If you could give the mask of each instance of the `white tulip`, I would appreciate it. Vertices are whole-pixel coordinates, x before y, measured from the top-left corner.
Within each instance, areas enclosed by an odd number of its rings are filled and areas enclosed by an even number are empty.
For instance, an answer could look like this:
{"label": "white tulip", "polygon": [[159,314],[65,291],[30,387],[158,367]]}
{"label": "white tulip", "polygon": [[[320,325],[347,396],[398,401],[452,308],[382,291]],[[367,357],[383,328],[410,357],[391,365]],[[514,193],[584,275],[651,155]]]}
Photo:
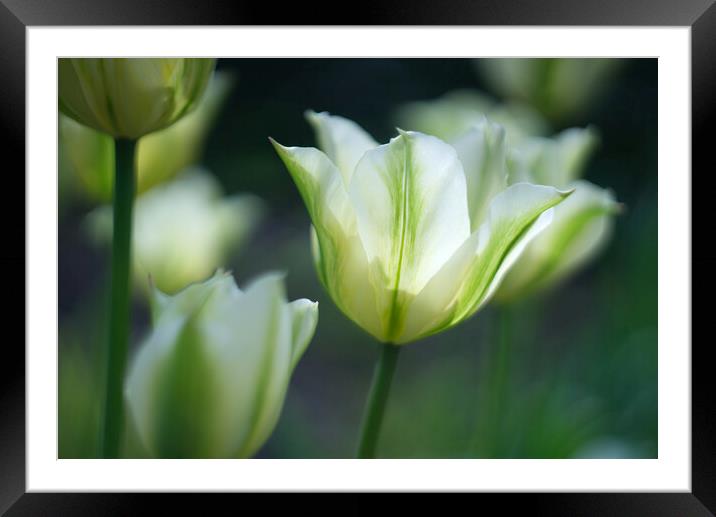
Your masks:
{"label": "white tulip", "polygon": [[285,147],[273,142],[302,195],[313,224],[313,249],[318,275],[335,303],[347,316],[382,342],[404,344],[448,328],[475,313],[493,295],[504,275],[532,239],[550,223],[553,207],[569,195],[552,187],[521,183],[507,187],[504,159],[504,130],[486,121],[462,137],[454,146],[423,133],[402,131],[386,145],[379,145],[353,121],[325,114],[308,113],[324,153],[314,148]]}
{"label": "white tulip", "polygon": [[[134,278],[140,286],[146,286],[149,275],[157,287],[164,291],[173,293],[190,283],[202,280],[223,264],[231,251],[241,247],[256,226],[262,209],[261,201],[254,196],[246,194],[223,198],[218,184],[207,171],[194,170],[183,174],[176,179],[148,191],[137,199],[134,216],[132,249]],[[108,241],[112,230],[112,219],[108,207],[102,207],[90,214],[89,222],[97,237]]]}
{"label": "white tulip", "polygon": [[129,410],[140,439],[151,455],[166,458],[242,458],[252,456],[269,437],[278,420],[292,372],[314,334],[318,316],[317,303],[304,299],[286,302],[282,276],[274,273],[264,275],[252,282],[246,290],[240,290],[230,274],[220,272],[203,283],[191,285],[174,296],[167,296],[155,290],[153,294],[153,328],[136,355],[127,377],[125,394]]}

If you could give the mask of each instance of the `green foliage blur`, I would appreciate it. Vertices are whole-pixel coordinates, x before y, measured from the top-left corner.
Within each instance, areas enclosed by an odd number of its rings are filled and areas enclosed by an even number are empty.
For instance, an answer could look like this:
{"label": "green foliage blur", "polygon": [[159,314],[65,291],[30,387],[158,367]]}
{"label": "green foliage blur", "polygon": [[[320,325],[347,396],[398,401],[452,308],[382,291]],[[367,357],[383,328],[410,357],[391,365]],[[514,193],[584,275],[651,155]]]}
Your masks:
{"label": "green foliage blur", "polygon": [[[379,458],[550,458],[605,457],[652,458],[657,456],[657,65],[656,59],[625,59],[614,63],[610,74],[582,108],[559,111],[560,117],[550,117],[556,107],[549,105],[550,133],[569,127],[592,125],[599,129],[601,144],[588,164],[584,178],[613,191],[626,210],[616,219],[614,236],[602,254],[580,272],[550,292],[509,305],[491,305],[455,328],[406,347],[401,352],[378,450]],[[269,136],[298,146],[317,145],[303,114],[305,110],[327,111],[353,119],[383,143],[395,134],[393,114],[402,103],[434,99],[455,89],[474,89],[500,102],[509,101],[483,73],[491,67],[463,59],[220,59],[216,70],[230,71],[237,81],[209,134],[200,164],[213,174],[227,195],[250,192],[265,201],[265,217],[247,245],[233,251],[224,267],[233,272],[240,287],[252,276],[271,269],[285,271],[289,299],[306,297],[320,302],[320,316],[316,335],[296,369],[277,429],[257,456],[285,458],[353,458],[378,343],[348,320],[333,304],[316,277],[310,253],[309,218],[294,184],[268,141]],[[108,251],[92,245],[84,221],[94,206],[80,196],[71,196],[73,177],[61,177],[59,237],[59,457],[96,457],[106,327],[109,261]],[[148,331],[148,310],[140,289],[136,289],[132,341],[135,346]],[[139,458],[146,455],[128,426],[124,455]]]}

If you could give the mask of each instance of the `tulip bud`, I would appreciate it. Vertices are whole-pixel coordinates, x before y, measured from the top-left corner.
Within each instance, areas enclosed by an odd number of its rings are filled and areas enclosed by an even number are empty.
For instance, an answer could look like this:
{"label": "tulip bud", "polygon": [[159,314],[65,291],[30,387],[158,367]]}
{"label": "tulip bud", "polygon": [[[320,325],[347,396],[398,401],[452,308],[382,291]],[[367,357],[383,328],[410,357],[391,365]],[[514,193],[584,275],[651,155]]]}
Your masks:
{"label": "tulip bud", "polygon": [[192,285],[172,297],[154,290],[152,311],[153,329],[138,351],[126,381],[126,401],[140,439],[152,456],[164,458],[245,458],[254,455],[268,438],[277,423],[292,372],[314,334],[318,316],[318,304],[303,298],[287,304],[281,275],[271,273],[258,278],[244,292],[237,287],[231,275],[217,271],[214,277],[202,283]]}
{"label": "tulip bud", "polygon": [[[141,194],[154,186],[170,179],[186,168],[197,163],[201,157],[207,135],[233,83],[232,76],[219,72],[212,77],[205,93],[194,110],[172,125],[141,138],[137,150],[137,193]],[[111,136],[87,127],[60,113],[59,120],[59,158],[76,185],[81,187],[81,193],[91,201],[110,202],[112,198],[114,178],[114,146]]]}
{"label": "tulip bud", "polygon": [[144,58],[64,58],[59,60],[58,68],[59,82],[59,106],[64,113],[83,124],[117,138],[135,139],[173,124],[192,109],[201,97],[215,66],[215,59],[179,58],[148,59]]}
{"label": "tulip bud", "polygon": [[274,146],[293,178],[306,205],[313,224],[313,250],[318,276],[338,307],[355,322],[382,342],[404,344],[448,328],[471,315],[488,301],[506,272],[522,251],[525,245],[551,221],[551,209],[570,194],[551,187],[521,183],[507,187],[502,128],[484,122],[453,147],[439,139],[422,133],[402,131],[386,145],[379,145],[353,121],[324,114],[307,114],[315,129],[322,149]]}
{"label": "tulip bud", "polygon": [[[145,287],[147,277],[151,276],[155,285],[164,292],[174,293],[188,284],[204,279],[224,263],[230,252],[239,248],[246,242],[256,226],[263,210],[261,200],[253,195],[245,194],[222,198],[220,187],[208,171],[194,170],[149,191],[138,198],[136,202],[133,226],[133,270],[135,281]],[[88,228],[98,242],[110,242],[112,232],[112,220],[109,206],[96,209],[88,217]]]}

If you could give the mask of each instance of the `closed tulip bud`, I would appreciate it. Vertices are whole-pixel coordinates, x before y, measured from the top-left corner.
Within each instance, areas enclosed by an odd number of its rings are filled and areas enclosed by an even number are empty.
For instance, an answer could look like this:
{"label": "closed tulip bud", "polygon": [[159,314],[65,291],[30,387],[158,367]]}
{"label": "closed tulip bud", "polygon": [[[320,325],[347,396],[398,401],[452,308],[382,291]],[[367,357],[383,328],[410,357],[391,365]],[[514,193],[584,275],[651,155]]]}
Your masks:
{"label": "closed tulip bud", "polygon": [[496,295],[499,301],[510,301],[552,287],[585,264],[603,249],[611,235],[614,217],[621,208],[610,191],[583,180],[579,180],[587,160],[597,144],[596,131],[591,128],[582,129],[574,128],[563,132],[551,139],[541,138],[528,140],[520,150],[515,151],[509,161],[510,180],[541,182],[575,190],[574,194],[554,209],[553,223],[531,242],[505,278]]}
{"label": "closed tulip bud", "polygon": [[[151,276],[155,285],[163,291],[173,293],[190,283],[204,279],[224,263],[230,253],[241,247],[254,231],[263,210],[261,200],[253,195],[245,194],[222,198],[220,187],[208,171],[195,170],[187,173],[144,194],[137,199],[134,216],[132,249],[134,278],[140,285],[145,286],[147,277]],[[96,240],[110,242],[112,233],[112,220],[109,207],[99,207],[88,216],[88,228]]]}
{"label": "closed tulip bud", "polygon": [[[226,98],[233,83],[232,77],[224,73],[217,73],[212,77],[206,92],[193,111],[171,126],[141,138],[138,143],[137,154],[137,190],[139,194],[173,177],[186,168],[195,164],[200,160],[206,138],[223,102]],[[114,176],[114,144],[110,136],[78,123],[61,113],[59,119],[59,152],[61,164],[90,201],[108,202],[112,199]]]}
{"label": "closed tulip bud", "polygon": [[551,187],[523,183],[507,186],[504,159],[504,132],[500,127],[485,121],[452,145],[423,133],[402,131],[386,145],[379,145],[353,121],[324,114],[308,113],[323,152],[313,148],[286,147],[273,143],[300,191],[313,223],[313,250],[318,276],[334,301],[347,316],[382,342],[403,344],[440,331],[463,321],[486,303],[527,243],[549,224],[553,207],[570,194]]}
{"label": "closed tulip bud", "polygon": [[171,125],[193,109],[203,93],[215,66],[215,59],[181,58],[163,58],[159,59],[135,58],[64,58],[59,60],[58,68],[59,82],[59,106],[64,113],[81,123],[116,138],[135,139]]}
{"label": "closed tulip bud", "polygon": [[141,441],[152,456],[164,458],[243,458],[253,456],[270,435],[278,420],[292,372],[314,334],[318,316],[318,304],[303,298],[287,304],[281,275],[273,273],[262,276],[243,291],[237,287],[231,275],[219,272],[213,278],[190,286],[173,297],[154,291],[151,332],[139,349],[127,377],[125,393],[129,411]]}

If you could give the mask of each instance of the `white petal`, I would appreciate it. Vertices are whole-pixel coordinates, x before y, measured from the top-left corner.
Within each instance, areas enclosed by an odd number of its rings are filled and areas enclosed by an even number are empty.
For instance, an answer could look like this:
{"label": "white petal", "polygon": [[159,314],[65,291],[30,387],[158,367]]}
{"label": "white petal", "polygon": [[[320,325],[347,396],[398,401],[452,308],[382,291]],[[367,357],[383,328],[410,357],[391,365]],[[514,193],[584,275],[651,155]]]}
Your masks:
{"label": "white petal", "polygon": [[339,116],[332,116],[326,112],[318,113],[307,111],[306,117],[315,130],[320,149],[330,158],[340,171],[346,186],[350,183],[350,179],[357,164],[365,152],[378,146],[378,144],[369,134],[353,121]]}
{"label": "white petal", "polygon": [[350,231],[355,219],[341,175],[338,169],[324,153],[314,148],[285,147],[271,140],[277,152],[283,161],[297,186],[307,208],[312,221],[320,236],[326,233],[345,232]]}
{"label": "white petal", "polygon": [[551,220],[550,208],[560,202],[569,194],[550,187],[520,183],[512,186],[496,196],[492,201],[487,219],[470,237],[421,291],[410,306],[404,333],[400,338],[400,342],[407,342],[450,326],[471,315],[487,301],[506,272],[523,250],[527,242],[534,238]]}
{"label": "white petal", "polygon": [[372,277],[378,292],[378,312],[383,315],[388,335],[397,332],[400,326],[402,297],[416,294],[442,266],[470,234],[465,176],[460,162],[454,149],[437,138],[411,132],[401,134],[389,143],[367,153],[358,164],[349,187],[349,195],[355,210],[359,235],[371,267]]}
{"label": "white petal", "polygon": [[291,368],[293,369],[298,361],[300,359],[314,334],[318,321],[318,303],[307,299],[300,299],[289,303],[290,312],[292,324],[292,345]]}
{"label": "white petal", "polygon": [[507,187],[505,132],[501,126],[483,120],[452,143],[457,152],[466,176],[471,226],[473,232],[482,222],[493,197]]}
{"label": "white petal", "polygon": [[614,215],[619,207],[611,192],[584,181],[578,181],[569,185],[576,190],[570,197],[554,209],[554,222],[531,243],[505,279],[497,294],[499,300],[507,300],[526,295],[554,284],[584,264],[593,257],[603,248],[611,233]]}

